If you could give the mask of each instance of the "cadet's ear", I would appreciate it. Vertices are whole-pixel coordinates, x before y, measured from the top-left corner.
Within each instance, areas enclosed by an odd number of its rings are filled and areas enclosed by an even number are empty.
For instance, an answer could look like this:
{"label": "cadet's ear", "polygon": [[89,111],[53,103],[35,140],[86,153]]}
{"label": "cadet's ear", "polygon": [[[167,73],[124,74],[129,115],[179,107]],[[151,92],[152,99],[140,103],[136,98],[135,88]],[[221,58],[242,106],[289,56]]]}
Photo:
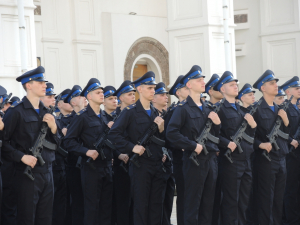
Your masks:
{"label": "cadet's ear", "polygon": [[223,93],[225,92],[225,88],[223,84],[221,88],[220,87],[220,92]]}
{"label": "cadet's ear", "polygon": [[186,84],[186,86],[189,88],[187,89],[191,89],[191,84],[192,80],[189,80]]}
{"label": "cadet's ear", "polygon": [[89,100],[91,99],[91,93],[88,93],[86,99]]}
{"label": "cadet's ear", "polygon": [[261,86],[260,90],[261,92],[265,92],[265,83]]}

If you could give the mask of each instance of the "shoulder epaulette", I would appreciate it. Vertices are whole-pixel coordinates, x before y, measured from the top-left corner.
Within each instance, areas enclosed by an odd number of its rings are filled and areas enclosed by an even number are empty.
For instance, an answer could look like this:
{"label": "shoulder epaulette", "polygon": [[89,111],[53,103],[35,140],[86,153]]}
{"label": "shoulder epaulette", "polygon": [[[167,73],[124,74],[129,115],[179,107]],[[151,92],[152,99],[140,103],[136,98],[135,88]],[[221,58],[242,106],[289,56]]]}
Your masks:
{"label": "shoulder epaulette", "polygon": [[133,104],[126,107],[127,110],[134,108],[135,108],[136,104]]}
{"label": "shoulder epaulette", "polygon": [[[72,113],[69,113],[69,114],[62,116],[66,118],[72,116]],[[61,114],[60,113],[60,115],[61,115]]]}
{"label": "shoulder epaulette", "polygon": [[75,114],[78,116],[82,114],[82,113],[86,111],[86,108],[85,108],[81,110],[77,113]]}
{"label": "shoulder epaulette", "polygon": [[188,101],[186,99],[184,100],[178,104],[178,106],[182,106]]}
{"label": "shoulder epaulette", "polygon": [[10,106],[11,108],[15,107],[21,103],[23,102],[21,101],[17,101],[15,102]]}

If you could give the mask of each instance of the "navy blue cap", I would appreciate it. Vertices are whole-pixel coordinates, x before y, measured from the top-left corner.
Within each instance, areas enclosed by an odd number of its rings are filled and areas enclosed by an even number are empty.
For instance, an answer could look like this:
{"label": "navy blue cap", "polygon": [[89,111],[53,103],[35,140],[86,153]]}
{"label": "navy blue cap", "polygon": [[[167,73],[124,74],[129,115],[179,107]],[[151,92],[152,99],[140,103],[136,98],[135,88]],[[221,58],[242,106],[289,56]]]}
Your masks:
{"label": "navy blue cap", "polygon": [[5,94],[2,96],[4,102],[8,97],[8,96],[9,95]]}
{"label": "navy blue cap", "polygon": [[[61,97],[60,101],[61,100],[63,101],[67,98],[68,94],[72,91],[70,89],[66,89],[60,93]],[[55,98],[56,99],[58,96],[55,97]]]}
{"label": "navy blue cap", "polygon": [[154,72],[150,71],[146,73],[143,76],[132,82],[133,85],[134,83],[135,88],[136,88],[141,85],[156,85],[157,83],[155,81],[155,76]]}
{"label": "navy blue cap", "polygon": [[279,88],[278,91],[278,95],[277,93],[276,97],[285,96],[286,96],[286,95],[283,89]]}
{"label": "navy blue cap", "polygon": [[266,70],[262,76],[260,76],[258,80],[254,83],[253,87],[257,89],[261,90],[261,86],[265,83],[273,80],[276,80],[277,83],[279,79],[277,78],[275,78],[274,73],[270,70]]}
{"label": "navy blue cap", "polygon": [[238,82],[238,80],[234,78],[232,73],[229,71],[225,71],[221,77],[220,77],[219,81],[215,84],[214,89],[216,91],[220,91],[221,88],[224,84],[234,81]]}
{"label": "navy blue cap", "polygon": [[80,95],[82,92],[82,90],[80,86],[78,85],[74,85],[72,89],[66,97],[65,96],[64,102],[66,103],[70,103],[71,99],[75,97],[80,96]]}
{"label": "navy blue cap", "polygon": [[287,89],[291,87],[300,87],[299,77],[295,76],[294,77],[287,81],[282,85],[279,87],[281,88],[285,91]]}
{"label": "navy blue cap", "polygon": [[249,83],[246,83],[239,92],[237,97],[235,98],[240,99],[241,99],[241,97],[245,94],[253,92],[254,93],[256,92]]}
{"label": "navy blue cap", "polygon": [[136,91],[131,84],[133,83],[129,80],[125,80],[121,85],[116,91],[116,96],[119,98],[122,94],[127,93],[133,91],[135,92]]}
{"label": "navy blue cap", "polygon": [[175,82],[171,88],[170,87],[169,94],[171,95],[175,95],[177,90],[183,88],[185,85],[182,84],[181,81],[183,79],[184,75],[180,75]]}
{"label": "navy blue cap", "polygon": [[96,78],[91,78],[85,87],[82,91],[81,96],[87,97],[87,94],[92,91],[99,89],[103,89],[103,87],[101,87],[101,85],[100,81]]}
{"label": "navy blue cap", "polygon": [[155,90],[155,94],[160,94],[167,93],[168,95],[168,92],[165,87],[165,84],[162,82],[160,82],[156,85]]}
{"label": "navy blue cap", "polygon": [[54,85],[51,83],[46,83],[47,86],[46,91],[46,96],[55,95],[54,90]]}
{"label": "navy blue cap", "polygon": [[2,95],[7,94],[7,91],[4,87],[0,85],[0,96],[4,96]]}
{"label": "navy blue cap", "polygon": [[20,101],[19,97],[15,96],[13,96],[9,101],[10,104],[12,104],[16,102],[19,102]]}
{"label": "navy blue cap", "polygon": [[104,98],[107,98],[111,96],[116,96],[115,92],[116,94],[116,89],[112,86],[107,86],[103,89],[104,93]]}
{"label": "navy blue cap", "polygon": [[217,82],[218,82],[220,78],[218,74],[213,74],[209,81],[206,83],[205,88],[205,93],[206,93],[208,94],[210,89],[215,86]]}
{"label": "navy blue cap", "polygon": [[16,78],[17,81],[22,83],[23,84],[24,84],[30,81],[43,81],[47,82],[47,79],[46,81],[43,72],[44,74],[45,70],[44,67],[40,66],[35,69],[28,71],[22,75]]}
{"label": "navy blue cap", "polygon": [[192,79],[196,79],[201,77],[205,77],[206,76],[202,75],[202,70],[200,66],[196,65],[194,65],[188,73],[182,78],[181,83],[182,84],[186,85],[187,82]]}

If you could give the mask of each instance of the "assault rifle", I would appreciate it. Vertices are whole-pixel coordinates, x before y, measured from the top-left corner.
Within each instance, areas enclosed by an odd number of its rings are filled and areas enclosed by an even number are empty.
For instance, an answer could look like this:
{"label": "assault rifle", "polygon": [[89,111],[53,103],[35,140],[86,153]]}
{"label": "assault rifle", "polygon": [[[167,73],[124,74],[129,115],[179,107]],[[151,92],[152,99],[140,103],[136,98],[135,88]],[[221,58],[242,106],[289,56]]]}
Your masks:
{"label": "assault rifle", "polygon": [[[213,123],[211,119],[208,119],[208,120],[205,125],[204,129],[200,135],[196,140],[197,143],[203,146],[203,152],[206,156],[208,153],[208,151],[206,147],[206,143],[208,140],[216,144],[219,144],[219,138],[214,136],[211,134],[210,133]],[[197,154],[194,150],[189,157],[196,166],[199,166],[200,164],[197,158]],[[219,104],[220,105],[214,106],[214,112],[217,113],[219,112],[221,107],[225,100],[225,98],[223,98]]]}
{"label": "assault rifle", "polygon": [[[160,139],[155,136],[154,135],[158,129],[158,125],[154,122],[153,121],[150,127],[149,127],[143,135],[141,139],[137,142],[137,145],[140,145],[144,147],[146,151],[148,157],[151,157],[152,155],[151,150],[150,152],[149,146],[152,142],[157,144],[163,147],[165,145],[165,141]],[[134,153],[130,160],[133,164],[139,168],[140,166],[140,164],[138,158],[139,155],[136,153]],[[160,116],[161,118],[165,118],[167,114],[168,114],[170,110],[175,105],[174,101],[170,107],[169,107],[167,111],[162,110],[164,111],[162,113]]]}
{"label": "assault rifle", "polygon": [[[116,148],[111,141],[107,139],[108,134],[110,130],[111,129],[107,126],[105,130],[95,143],[93,144],[96,150],[99,154],[102,160],[105,160],[106,158],[103,150],[105,146],[106,146],[113,150],[116,150]],[[95,165],[94,167],[93,159],[91,158],[89,158],[86,163],[93,169],[96,169]],[[118,117],[117,116],[111,121],[115,122],[115,121]]]}
{"label": "assault rifle", "polygon": [[[244,118],[242,122],[242,123],[235,135],[231,136],[231,140],[237,145],[238,152],[240,153],[244,152],[243,151],[241,147],[241,142],[243,139],[247,141],[248,143],[253,144],[255,139],[249,136],[245,133],[248,123]],[[251,109],[249,113],[252,116],[257,110],[257,109],[262,102],[262,99],[260,99]],[[233,163],[232,157],[231,156],[232,152],[229,148],[224,155],[229,161],[231,163]]]}
{"label": "assault rifle", "polygon": [[[271,131],[267,136],[267,139],[268,137],[270,143],[272,144],[276,151],[280,150],[280,149],[276,142],[278,136],[286,140],[288,140],[289,136],[289,134],[287,134],[281,131],[280,128],[280,127],[282,123],[283,122],[281,117],[279,116],[277,116],[277,118],[273,127]],[[282,109],[285,111],[286,111],[290,104],[293,97],[292,95],[291,98],[287,101],[283,103]],[[262,155],[269,161],[271,161],[271,159],[268,152],[265,150],[264,149]]]}
{"label": "assault rifle", "polygon": [[[41,129],[37,138],[33,146],[29,150],[33,156],[37,158],[39,162],[39,163],[42,167],[45,163],[41,155],[43,148],[44,147],[45,147],[52,150],[56,150],[57,146],[57,145],[47,141],[45,139],[48,129],[48,124],[45,122],[43,122],[41,126]],[[26,168],[24,172],[24,174],[32,180],[36,179],[35,178],[32,172],[32,168],[30,166],[26,166]],[[54,112],[58,102],[60,101],[61,97],[61,95],[60,94],[57,98],[55,107],[51,106],[50,105],[50,110],[49,108],[48,113],[52,115]]]}
{"label": "assault rifle", "polygon": [[6,103],[7,104],[12,95],[12,93],[10,93],[7,98],[3,101],[2,102],[0,105],[0,109],[1,111],[4,107]]}

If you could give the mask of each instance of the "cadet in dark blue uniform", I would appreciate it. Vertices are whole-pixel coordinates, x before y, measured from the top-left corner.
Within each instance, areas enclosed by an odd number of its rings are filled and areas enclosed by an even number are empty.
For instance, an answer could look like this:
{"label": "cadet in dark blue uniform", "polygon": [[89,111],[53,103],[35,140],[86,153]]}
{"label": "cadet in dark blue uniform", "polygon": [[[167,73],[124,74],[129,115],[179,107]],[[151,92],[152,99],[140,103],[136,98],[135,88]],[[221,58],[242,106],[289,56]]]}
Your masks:
{"label": "cadet in dark blue uniform", "polygon": [[[198,66],[193,66],[184,78],[180,81],[189,88],[189,95],[186,100],[178,104],[169,122],[166,135],[168,140],[175,146],[181,149],[184,149],[183,158],[183,170],[185,187],[184,204],[184,225],[206,224],[209,225],[211,224],[216,181],[217,177],[217,163],[216,152],[219,151],[217,145],[209,141],[206,144],[208,154],[201,153],[204,147],[195,141],[200,135],[209,117],[213,122],[213,126],[210,131],[213,136],[218,136],[220,127],[220,121],[218,115],[211,110],[200,98],[201,94],[205,89],[204,77],[201,68]],[[189,156],[195,151],[197,154],[197,159],[201,165],[196,166]]]}
{"label": "cadet in dark blue uniform", "polygon": [[[76,164],[79,158],[78,155],[74,154],[69,148],[65,141],[63,139],[62,146],[68,151],[67,162],[66,175],[67,183],[70,193],[70,199],[71,211],[71,215],[72,225],[83,225],[84,209],[83,193],[82,189],[81,174],[80,168],[76,168]],[[81,87],[78,85],[74,85],[72,89],[66,97],[64,97],[64,104],[70,104],[73,109],[72,113],[69,116],[61,118],[61,131],[65,137],[66,136],[68,128],[71,123],[76,116],[77,113],[84,109],[87,103],[86,98],[80,95],[82,91]],[[60,105],[60,102],[57,104]]]}
{"label": "cadet in dark blue uniform", "polygon": [[285,92],[279,87],[278,88],[278,93],[275,97],[274,101],[278,106],[282,104],[285,100],[285,96],[286,96]]}
{"label": "cadet in dark blue uniform", "polygon": [[[149,71],[140,78],[133,82],[137,90],[140,95],[140,99],[133,105],[129,106],[123,110],[111,129],[109,138],[114,142],[117,149],[131,156],[133,152],[141,156],[138,159],[140,168],[133,164],[130,164],[129,172],[131,180],[133,198],[134,202],[134,224],[147,225],[160,224],[162,219],[163,203],[163,196],[165,185],[164,173],[162,167],[163,152],[161,146],[153,142],[148,146],[144,147],[138,144],[138,142],[154,121],[158,125],[158,129],[154,135],[160,139],[164,137],[164,122],[162,118],[158,116],[158,112],[150,103],[154,97],[156,84],[155,81],[155,74],[151,71]],[[144,153],[146,147],[148,147],[152,154],[149,158],[146,152]]]}
{"label": "cadet in dark blue uniform", "polygon": [[[223,96],[219,91],[215,91],[213,88],[218,81],[220,77],[216,74],[213,74],[208,82],[206,83],[205,88],[205,93],[207,93],[209,95],[210,99],[208,103],[209,104],[213,105],[219,102],[223,97]],[[212,225],[218,225],[220,221],[220,215],[221,195],[221,182],[219,174],[219,171],[218,173],[217,181],[216,183],[215,194],[213,210],[212,219]],[[217,151],[218,163],[219,164],[220,159],[219,154]],[[219,166],[218,169],[220,169]]]}
{"label": "cadet in dark blue uniform", "polygon": [[[3,215],[3,213],[8,213],[10,212],[10,208],[5,208],[3,212],[3,206],[5,207],[5,205],[11,203],[8,201],[13,201],[13,199],[11,198],[10,200],[10,197],[13,197],[11,194],[15,193],[9,189],[13,188],[13,184],[10,181],[13,179],[8,179],[6,187],[9,188],[5,190],[5,185],[3,186],[3,194],[2,192],[2,178],[4,174],[3,169],[4,168],[1,168],[0,173],[0,216],[1,222],[4,221],[2,217],[7,215],[8,214]],[[4,127],[4,124],[2,120],[2,115],[0,118],[0,139],[1,143],[0,150],[0,162],[2,162],[1,155],[2,142],[4,133],[3,131]],[[6,94],[7,92],[5,88],[0,85],[0,96],[2,96]],[[4,101],[3,97],[1,97],[0,102],[1,103]],[[11,171],[4,171],[7,172],[13,173],[13,170]],[[2,202],[3,198],[6,202]],[[5,199],[6,196],[9,199]],[[13,213],[15,213],[15,210],[13,210]],[[13,169],[13,166],[9,168],[11,168]],[[6,195],[5,192],[5,191],[7,191]],[[15,214],[14,217],[13,219],[15,219]]]}
{"label": "cadet in dark blue uniform", "polygon": [[[59,110],[60,110],[60,114],[57,120],[58,131],[60,135],[60,144],[55,154],[55,160],[53,163],[53,168],[54,190],[53,215],[52,222],[53,225],[64,225],[66,217],[67,199],[67,194],[69,194],[67,191],[66,173],[66,169],[65,162],[67,155],[67,153],[63,145],[63,139],[64,135],[61,131],[64,127],[63,118],[69,117],[72,111],[73,111],[72,107],[68,104],[63,102],[71,90],[66,88],[61,94],[61,98],[57,105]],[[46,91],[46,95],[54,94],[54,90]],[[47,82],[47,84],[47,90],[49,87]]]}
{"label": "cadet in dark blue uniform", "polygon": [[107,116],[111,122],[109,122],[108,126],[110,129],[113,123],[111,120],[113,120],[113,118],[112,113],[116,110],[118,102],[117,97],[115,94],[116,90],[113,86],[107,86],[103,89],[104,93],[104,104],[103,102],[104,108],[104,112]]}
{"label": "cadet in dark blue uniform", "polygon": [[[177,197],[176,202],[177,224],[179,225],[183,225],[184,223],[184,180],[182,168],[183,167],[183,163],[182,159],[183,153],[182,149],[177,149],[176,146],[172,146],[171,142],[169,142],[166,138],[166,146],[167,148],[172,150],[173,160],[173,171],[176,184],[176,189]],[[167,116],[165,118],[165,130],[166,130],[169,122],[173,114],[173,113],[177,106],[180,102],[186,99],[189,94],[189,89],[183,84],[181,84],[181,81],[184,76],[180,74],[173,85],[169,91],[169,94],[177,97],[179,101],[177,103],[169,112]]]}
{"label": "cadet in dark blue uniform", "polygon": [[[246,83],[240,90],[236,99],[239,99],[242,103],[244,105],[239,108],[245,113],[249,113],[253,104],[254,104],[255,100],[255,91],[250,84]],[[255,218],[256,218],[255,214],[257,214],[256,212],[256,208],[254,208],[254,204],[253,193],[253,184],[257,182],[253,181],[256,180],[256,173],[254,170],[253,165],[254,157],[254,153],[251,154],[251,159],[252,179],[252,186],[250,194],[248,206],[246,212],[247,225],[248,224],[255,224],[254,219]]]}
{"label": "cadet in dark blue uniform", "polygon": [[[222,224],[226,225],[233,224],[246,224],[246,216],[245,212],[247,208],[251,189],[252,177],[251,164],[250,157],[253,152],[253,145],[247,142],[243,139],[241,142],[242,153],[239,153],[237,146],[230,138],[236,133],[244,119],[248,122],[248,126],[246,130],[247,135],[254,137],[255,127],[256,129],[256,123],[250,114],[245,114],[240,108],[239,104],[236,103],[235,98],[238,94],[237,79],[234,78],[231,72],[226,71],[219,80],[214,87],[214,90],[219,91],[223,94],[225,100],[219,112],[219,116],[222,124],[220,134],[220,141],[219,145],[220,151],[220,170],[221,186],[223,195],[221,207],[222,220]],[[229,149],[232,151],[232,155],[233,164],[223,154]]]}
{"label": "cadet in dark blue uniform", "polygon": [[[14,178],[16,183],[17,203],[17,224],[44,225],[51,225],[52,218],[53,190],[52,163],[55,158],[55,153],[57,138],[57,128],[54,116],[47,113],[47,108],[40,102],[40,98],[46,95],[46,87],[45,80],[43,75],[44,71],[44,67],[39,67],[30,71],[17,78],[17,81],[21,82],[27,93],[27,95],[16,105],[8,111],[4,118],[4,122],[6,126],[2,152],[4,157],[8,160],[15,162],[16,170]],[[43,146],[42,156],[45,162],[43,166],[40,165],[35,157],[31,155],[29,150],[33,145],[41,128],[42,122],[46,122],[49,127],[46,138],[47,142],[51,142],[52,150]],[[33,181],[23,173],[27,165],[33,168],[32,171],[35,178]]]}
{"label": "cadet in dark blue uniform", "polygon": [[[164,164],[164,166],[166,170],[165,175],[166,181],[166,185],[164,199],[163,212],[163,216],[162,225],[170,225],[170,221],[173,207],[173,202],[175,186],[175,179],[173,173],[173,168],[172,161],[168,161],[170,160],[166,158],[163,160],[166,160]],[[167,110],[168,98],[168,93],[163,82],[161,82],[156,85],[154,98],[152,101],[153,106],[158,110],[161,115],[163,111]],[[170,149],[168,149],[168,153],[172,160],[172,153]],[[165,130],[166,128],[166,122],[165,124]]]}
{"label": "cadet in dark blue uniform", "polygon": [[[114,156],[114,162],[113,166],[114,170],[114,197],[113,202],[114,206],[113,215],[113,221],[119,225],[126,225],[133,224],[133,203],[131,193],[130,178],[128,172],[129,156],[118,149],[113,152]],[[121,106],[116,109],[112,114],[113,117],[118,117],[123,109],[135,103],[135,93],[136,91],[131,84],[131,81],[127,80],[126,79],[116,91],[115,94],[121,101]]]}
{"label": "cadet in dark blue uniform", "polygon": [[87,108],[78,113],[68,128],[67,134],[65,137],[65,142],[68,148],[68,151],[73,152],[82,156],[82,164],[81,175],[84,198],[84,224],[89,225],[96,225],[100,224],[111,225],[111,213],[113,188],[112,177],[112,151],[108,149],[104,152],[105,160],[99,155],[98,150],[95,149],[94,144],[103,133],[107,126],[108,121],[106,119],[104,112],[100,109],[100,105],[104,103],[104,98],[103,89],[98,79],[92,77],[80,95],[85,96],[89,102]]}
{"label": "cadet in dark blue uniform", "polygon": [[[281,128],[280,128],[282,132],[289,134],[289,121],[286,112],[278,107],[273,101],[278,92],[277,79],[272,71],[268,70],[254,83],[253,87],[260,90],[263,94],[263,100],[261,104],[254,115],[254,118],[258,125],[256,129],[254,147],[255,151],[254,170],[257,171],[257,183],[253,185],[254,189],[255,208],[257,208],[258,224],[270,224],[279,225],[282,221],[283,200],[286,178],[286,162],[285,157],[288,152],[288,148],[287,141],[279,136],[276,141],[280,149],[279,152],[275,150],[267,137],[273,127],[278,116],[282,118],[283,122]],[[267,160],[262,154],[265,149],[271,158],[271,161]]]}
{"label": "cadet in dark blue uniform", "polygon": [[300,88],[299,77],[296,76],[284,83],[281,87],[286,93],[288,100],[293,94],[293,98],[287,110],[287,113],[290,124],[290,132],[288,144],[289,150],[292,146],[294,151],[286,156],[286,163],[287,175],[285,192],[284,197],[284,210],[285,218],[284,224],[289,225],[296,224],[300,224],[299,196],[298,197],[299,189],[300,165],[299,161],[300,157],[299,139],[300,135],[298,136],[298,140],[294,139],[295,134],[299,128],[300,124],[300,112],[297,105],[296,106],[297,101],[300,97]]}

